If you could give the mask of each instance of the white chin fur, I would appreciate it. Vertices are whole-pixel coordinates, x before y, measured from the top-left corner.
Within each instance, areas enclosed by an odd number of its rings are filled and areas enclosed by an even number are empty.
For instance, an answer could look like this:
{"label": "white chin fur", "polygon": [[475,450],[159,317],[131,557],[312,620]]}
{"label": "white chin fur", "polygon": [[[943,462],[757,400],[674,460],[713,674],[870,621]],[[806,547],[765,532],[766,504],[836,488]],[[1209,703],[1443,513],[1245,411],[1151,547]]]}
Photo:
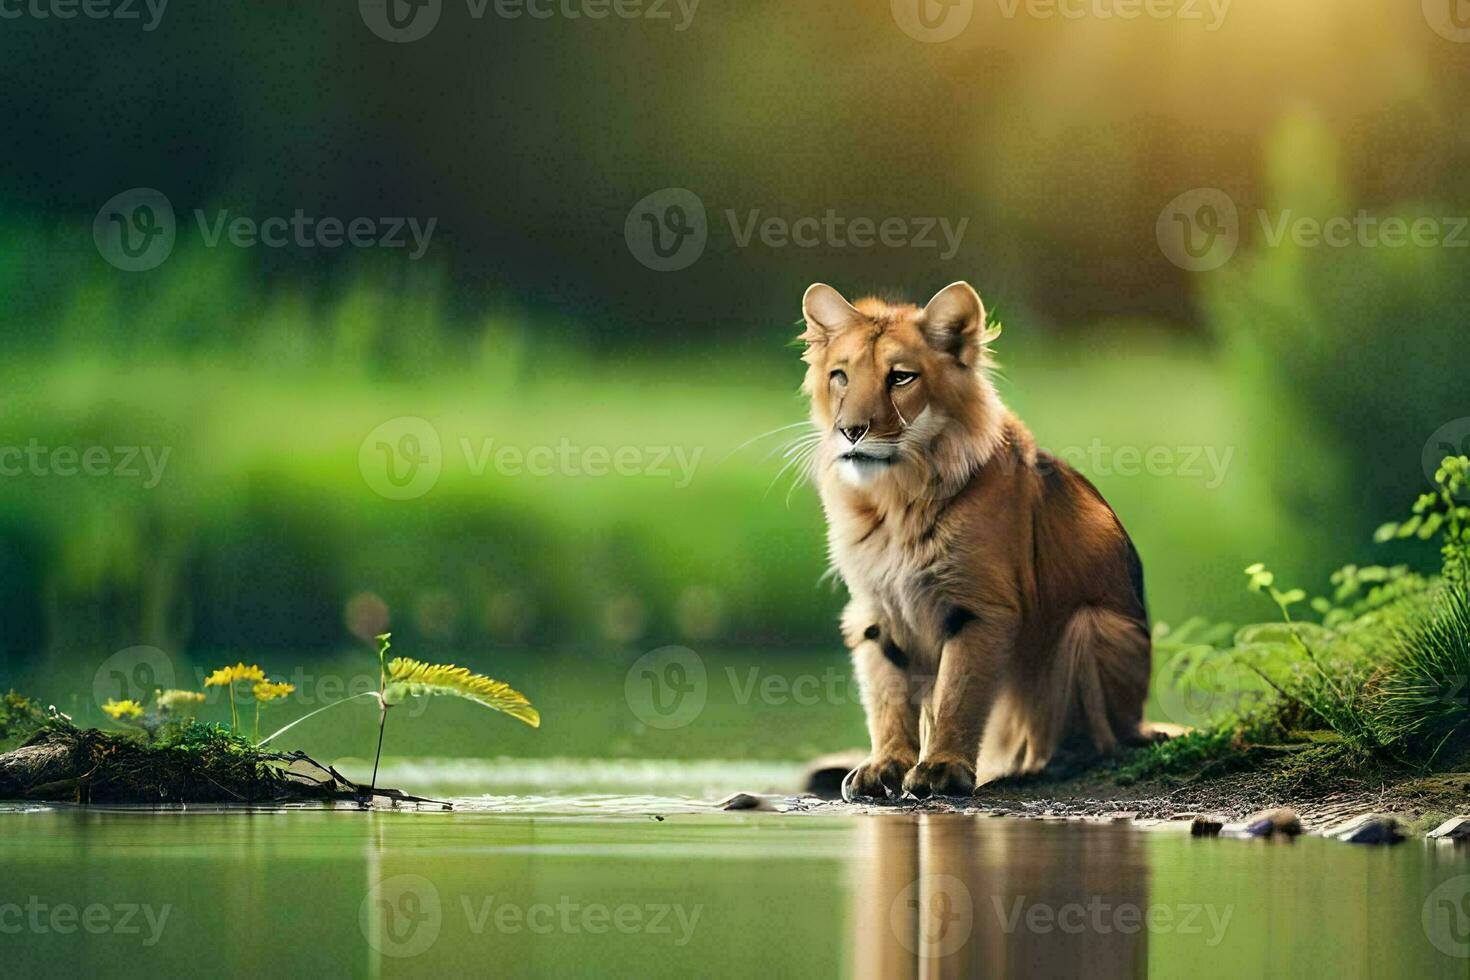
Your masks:
{"label": "white chin fur", "polygon": [[850,485],[857,487],[869,486],[891,468],[891,464],[885,462],[850,459],[842,459],[837,461],[837,471],[840,478]]}

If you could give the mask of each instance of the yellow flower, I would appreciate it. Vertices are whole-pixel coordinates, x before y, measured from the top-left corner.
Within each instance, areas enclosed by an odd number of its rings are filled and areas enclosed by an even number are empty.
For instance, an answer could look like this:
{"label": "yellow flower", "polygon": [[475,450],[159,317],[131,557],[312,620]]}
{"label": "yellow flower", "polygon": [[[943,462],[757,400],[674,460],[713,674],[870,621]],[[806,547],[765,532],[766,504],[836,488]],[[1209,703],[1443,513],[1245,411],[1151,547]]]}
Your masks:
{"label": "yellow flower", "polygon": [[206,698],[202,692],[196,692],[177,689],[171,689],[158,692],[156,696],[156,701],[159,708],[165,711],[172,711],[193,704],[201,704],[205,702]]}
{"label": "yellow flower", "polygon": [[252,689],[255,699],[260,702],[267,702],[288,696],[295,691],[294,685],[284,682],[275,682],[267,680],[255,682]]}
{"label": "yellow flower", "polygon": [[265,681],[265,675],[262,669],[257,665],[246,666],[242,661],[231,667],[223,667],[216,670],[205,680],[205,686],[228,686],[238,681]]}
{"label": "yellow flower", "polygon": [[109,700],[102,707],[103,711],[112,718],[116,720],[131,720],[139,718],[145,713],[143,706],[136,701],[130,699],[121,701]]}

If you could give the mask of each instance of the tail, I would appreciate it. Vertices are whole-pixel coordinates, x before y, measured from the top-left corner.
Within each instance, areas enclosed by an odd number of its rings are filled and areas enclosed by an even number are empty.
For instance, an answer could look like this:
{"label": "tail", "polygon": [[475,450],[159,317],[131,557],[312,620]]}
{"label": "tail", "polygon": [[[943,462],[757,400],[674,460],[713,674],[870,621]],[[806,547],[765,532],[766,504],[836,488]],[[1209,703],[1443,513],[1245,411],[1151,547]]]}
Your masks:
{"label": "tail", "polygon": [[980,782],[1010,775],[1040,773],[1062,746],[1079,755],[1111,753],[1121,741],[1134,741],[1144,729],[1141,715],[1150,680],[1151,638],[1138,619],[1096,606],[1085,606],[1074,613],[1063,630],[1050,659],[1035,672],[1016,676],[998,698],[982,738],[978,768]]}
{"label": "tail", "polygon": [[1074,678],[1080,724],[1098,754],[1113,752],[1120,740],[1134,741],[1144,729],[1142,713],[1151,674],[1151,638],[1142,623],[1119,613],[1088,605],[1077,611],[1068,622],[1058,646],[1058,659],[1069,666]]}

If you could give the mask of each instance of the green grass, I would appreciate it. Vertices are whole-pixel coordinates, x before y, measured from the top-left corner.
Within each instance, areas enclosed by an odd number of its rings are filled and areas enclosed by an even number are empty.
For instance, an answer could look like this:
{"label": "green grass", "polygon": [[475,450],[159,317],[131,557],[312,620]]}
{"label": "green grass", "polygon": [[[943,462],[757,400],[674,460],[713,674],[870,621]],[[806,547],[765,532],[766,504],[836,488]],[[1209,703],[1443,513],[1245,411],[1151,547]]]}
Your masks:
{"label": "green grass", "polygon": [[1400,635],[1389,673],[1381,679],[1375,705],[1382,742],[1391,745],[1402,745],[1413,754],[1433,760],[1459,758],[1470,741],[1470,710],[1466,710],[1470,692],[1470,602],[1462,589],[1451,587],[1437,597],[1432,609]]}
{"label": "green grass", "polygon": [[1333,577],[1334,592],[1308,601],[1304,590],[1278,588],[1275,575],[1259,563],[1245,569],[1251,590],[1268,595],[1280,611],[1281,621],[1241,627],[1223,644],[1193,640],[1187,635],[1160,645],[1176,659],[1165,673],[1191,683],[1207,663],[1212,695],[1235,684],[1258,695],[1191,735],[1138,755],[1123,768],[1127,778],[1248,765],[1250,750],[1272,742],[1292,742],[1305,751],[1290,765],[1342,770],[1371,766],[1423,771],[1460,771],[1470,747],[1470,607],[1466,571],[1470,564],[1470,509],[1462,502],[1470,475],[1470,459],[1450,456],[1435,473],[1436,490],[1420,497],[1409,520],[1381,526],[1375,539],[1415,538],[1440,544],[1442,574],[1425,578],[1398,567],[1348,565]]}

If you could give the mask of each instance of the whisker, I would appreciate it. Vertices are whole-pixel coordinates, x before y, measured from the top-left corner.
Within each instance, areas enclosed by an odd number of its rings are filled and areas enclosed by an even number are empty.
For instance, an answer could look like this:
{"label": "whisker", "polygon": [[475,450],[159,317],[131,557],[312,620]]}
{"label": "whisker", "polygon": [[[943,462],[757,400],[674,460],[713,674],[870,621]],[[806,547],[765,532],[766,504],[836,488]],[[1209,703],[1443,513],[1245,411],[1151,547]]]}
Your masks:
{"label": "whisker", "polygon": [[802,457],[798,456],[792,458],[782,465],[768,486],[765,493],[768,497],[770,491],[787,471],[800,463]]}
{"label": "whisker", "polygon": [[777,427],[752,437],[738,446],[727,455],[722,462],[756,442],[771,435],[791,429],[803,426],[816,427],[809,419],[800,421]]}
{"label": "whisker", "polygon": [[796,442],[788,443],[782,455],[788,457],[794,453],[820,444],[823,438],[822,434],[816,434],[811,437]]}
{"label": "whisker", "polygon": [[798,489],[810,481],[814,472],[814,466],[815,454],[813,453],[807,456],[803,464],[797,469],[796,474],[786,496],[785,504],[789,509],[792,494]]}
{"label": "whisker", "polygon": [[[804,447],[790,458],[778,471],[767,489],[767,495],[777,482],[790,470],[794,473],[794,478],[793,488],[813,471],[813,465],[816,454],[820,447],[820,443],[813,443]],[[787,500],[789,506],[789,490]]]}
{"label": "whisker", "polygon": [[772,448],[763,458],[768,460],[779,452],[784,456],[789,456],[794,450],[818,443],[824,438],[824,434],[820,432],[799,435],[791,440]]}
{"label": "whisker", "polygon": [[811,450],[802,456],[791,486],[788,490],[785,505],[790,506],[791,495],[799,488],[813,481],[816,473],[816,456],[819,446],[813,446]]}

